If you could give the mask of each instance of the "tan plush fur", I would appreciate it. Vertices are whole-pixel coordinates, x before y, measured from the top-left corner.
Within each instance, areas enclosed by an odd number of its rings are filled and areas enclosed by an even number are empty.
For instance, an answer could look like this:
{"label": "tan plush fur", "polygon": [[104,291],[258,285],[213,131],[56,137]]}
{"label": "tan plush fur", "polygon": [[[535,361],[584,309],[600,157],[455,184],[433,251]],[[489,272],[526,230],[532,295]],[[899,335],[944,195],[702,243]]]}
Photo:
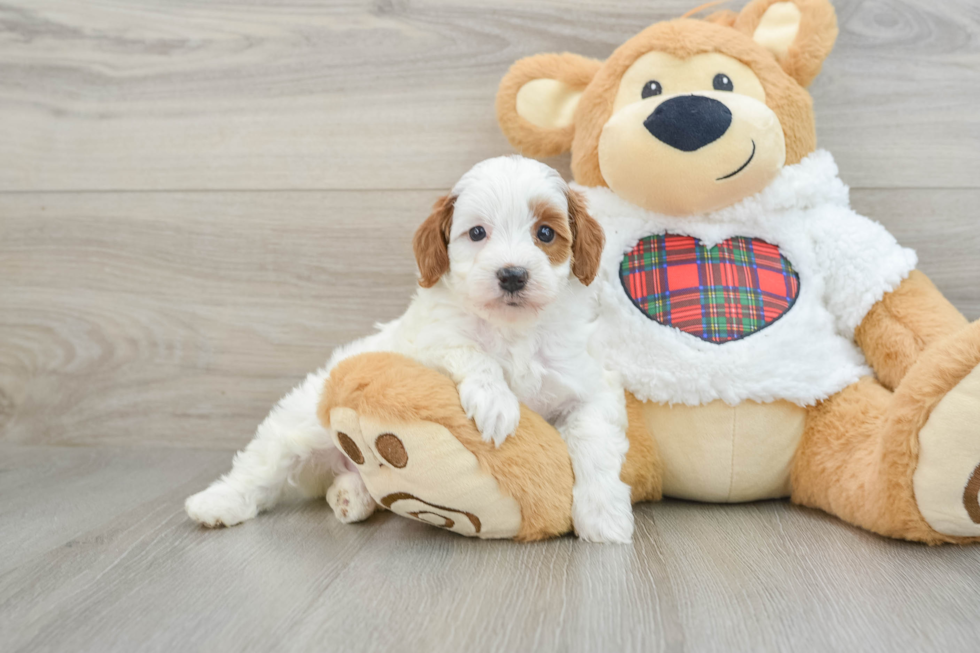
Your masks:
{"label": "tan plush fur", "polygon": [[601,64],[597,61],[569,53],[539,55],[519,60],[514,63],[500,85],[497,96],[496,107],[498,120],[511,143],[519,152],[527,156],[542,158],[556,155],[568,150],[571,146],[574,130],[574,125],[556,129],[546,129],[533,124],[517,114],[517,94],[526,83],[538,79],[556,79],[575,89],[586,87]]}
{"label": "tan plush fur", "polygon": [[548,538],[570,531],[573,476],[569,453],[558,432],[539,416],[523,407],[521,421],[517,431],[498,449],[492,444],[483,441],[477,428],[462,410],[455,384],[447,377],[403,356],[389,353],[367,353],[342,361],[331,373],[318,414],[323,423],[329,424],[330,409],[341,405],[378,420],[402,423],[422,420],[444,425],[477,459],[482,469],[496,479],[503,493],[513,497],[521,508],[522,524],[516,539],[526,541]]}
{"label": "tan plush fur", "polygon": [[655,440],[647,428],[642,412],[642,403],[627,391],[626,395],[628,422],[628,436],[630,444],[621,472],[620,478],[632,488],[631,498],[634,503],[645,501],[659,501],[662,497],[662,466]]}
{"label": "tan plush fur", "polygon": [[[731,10],[720,10],[707,15],[702,19],[707,22],[730,27],[733,26],[738,17],[737,13]],[[695,14],[689,14],[688,18]]]}
{"label": "tan plush fur", "polygon": [[967,320],[940,292],[924,273],[913,271],[901,285],[875,305],[855,331],[855,339],[861,348],[879,380],[886,388],[895,389],[927,346],[955,333],[967,325]]}
{"label": "tan plush fur", "polygon": [[832,6],[823,0],[754,0],[739,13],[732,26],[751,37],[758,26],[763,16],[770,6],[778,2],[791,2],[801,11],[801,21],[795,43],[791,45],[785,58],[780,59],[780,64],[786,73],[804,87],[808,86],[819,73],[823,62],[831,50],[838,34],[836,16]]}
{"label": "tan plush fur", "polygon": [[824,510],[854,524],[883,535],[933,544],[974,542],[980,539],[947,536],[934,531],[919,514],[914,495],[913,481],[918,455],[918,434],[939,401],[980,363],[980,325],[978,321],[932,344],[918,358],[893,393],[873,379],[863,379],[809,411],[805,433],[794,462],[792,481],[794,502]]}

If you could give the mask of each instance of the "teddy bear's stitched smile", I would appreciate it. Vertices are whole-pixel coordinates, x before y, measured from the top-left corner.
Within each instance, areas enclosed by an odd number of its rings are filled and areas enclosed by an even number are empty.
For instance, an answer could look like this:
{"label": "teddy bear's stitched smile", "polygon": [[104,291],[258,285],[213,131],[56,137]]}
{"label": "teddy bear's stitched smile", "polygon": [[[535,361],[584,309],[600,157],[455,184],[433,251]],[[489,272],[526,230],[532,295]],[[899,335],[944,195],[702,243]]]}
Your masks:
{"label": "teddy bear's stitched smile", "polygon": [[720,181],[728,179],[733,177],[738,174],[748,166],[751,162],[755,156],[756,150],[756,144],[754,139],[752,139],[752,149],[751,153],[749,157],[739,168],[732,172],[716,179],[716,181]]}

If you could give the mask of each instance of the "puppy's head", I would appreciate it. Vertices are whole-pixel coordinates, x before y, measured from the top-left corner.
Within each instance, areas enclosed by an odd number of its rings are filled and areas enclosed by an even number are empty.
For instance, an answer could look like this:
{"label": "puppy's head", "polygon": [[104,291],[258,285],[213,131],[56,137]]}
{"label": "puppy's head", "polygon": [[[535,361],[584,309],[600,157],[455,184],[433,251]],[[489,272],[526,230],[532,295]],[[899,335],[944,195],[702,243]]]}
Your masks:
{"label": "puppy's head", "polygon": [[573,277],[588,286],[597,274],[604,239],[602,229],[587,212],[582,197],[567,186],[558,173],[540,162],[517,156],[486,159],[463,176],[450,193],[436,202],[432,213],[416,232],[413,245],[420,271],[420,285],[427,288],[443,280],[468,309],[487,319],[514,323],[532,316],[556,299]]}

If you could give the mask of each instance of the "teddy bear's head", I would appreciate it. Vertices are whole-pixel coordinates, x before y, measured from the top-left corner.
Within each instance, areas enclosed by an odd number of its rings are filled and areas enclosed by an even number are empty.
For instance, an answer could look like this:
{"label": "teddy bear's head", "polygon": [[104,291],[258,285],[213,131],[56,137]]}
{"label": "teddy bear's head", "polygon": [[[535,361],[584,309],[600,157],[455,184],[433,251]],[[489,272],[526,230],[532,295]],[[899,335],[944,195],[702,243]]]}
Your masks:
{"label": "teddy bear's head", "polygon": [[686,18],[654,24],[625,42],[604,63],[572,54],[541,54],[517,61],[501,82],[497,97],[498,120],[506,136],[524,155],[550,157],[571,150],[575,181],[587,186],[607,186],[622,198],[646,209],[672,215],[688,215],[720,209],[764,189],[784,165],[795,164],[815,149],[816,138],[811,99],[805,87],[816,77],[837,36],[836,14],[828,0],[753,0],[739,13],[720,11],[702,20]]}

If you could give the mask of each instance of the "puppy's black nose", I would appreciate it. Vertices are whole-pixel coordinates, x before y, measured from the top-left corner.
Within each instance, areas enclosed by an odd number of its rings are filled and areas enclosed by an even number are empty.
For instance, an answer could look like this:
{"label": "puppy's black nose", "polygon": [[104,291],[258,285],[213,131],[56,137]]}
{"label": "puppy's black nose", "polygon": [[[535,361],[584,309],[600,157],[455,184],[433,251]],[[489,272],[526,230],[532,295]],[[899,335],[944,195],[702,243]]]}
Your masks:
{"label": "puppy's black nose", "polygon": [[672,147],[685,152],[694,151],[719,139],[728,129],[732,121],[732,113],[725,104],[712,98],[696,95],[684,95],[667,100],[658,106],[643,123],[646,129],[659,140]]}
{"label": "puppy's black nose", "polygon": [[526,269],[521,267],[505,267],[498,270],[496,274],[501,288],[509,293],[516,293],[526,286],[528,279],[528,273]]}

